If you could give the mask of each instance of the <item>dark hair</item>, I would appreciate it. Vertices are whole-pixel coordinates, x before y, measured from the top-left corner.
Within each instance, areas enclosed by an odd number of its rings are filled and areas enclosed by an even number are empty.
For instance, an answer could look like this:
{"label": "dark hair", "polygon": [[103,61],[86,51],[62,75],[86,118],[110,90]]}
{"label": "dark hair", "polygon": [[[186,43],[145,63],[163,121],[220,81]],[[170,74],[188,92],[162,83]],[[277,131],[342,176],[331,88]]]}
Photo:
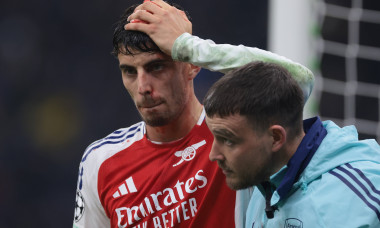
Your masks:
{"label": "dark hair", "polygon": [[270,125],[278,124],[284,127],[289,127],[289,131],[290,137],[298,134],[302,129],[303,101],[303,92],[287,70],[281,66],[271,63],[257,62],[253,62],[228,73],[216,82],[210,89],[206,95],[203,103],[207,114],[211,119],[215,114],[222,118],[234,114],[246,116],[252,125],[258,132],[262,132],[267,129]]}
{"label": "dark hair", "polygon": [[[132,55],[137,52],[151,52],[149,53],[163,52],[159,48],[150,37],[146,34],[142,32],[138,31],[125,30],[124,26],[128,23],[127,18],[133,13],[135,9],[139,4],[135,4],[126,9],[117,22],[115,23],[115,27],[113,37],[113,49],[111,53],[113,55],[117,58],[118,54]],[[187,12],[183,10],[183,8],[177,4],[171,3],[167,3],[177,8],[184,11],[189,20],[190,20],[190,16]]]}

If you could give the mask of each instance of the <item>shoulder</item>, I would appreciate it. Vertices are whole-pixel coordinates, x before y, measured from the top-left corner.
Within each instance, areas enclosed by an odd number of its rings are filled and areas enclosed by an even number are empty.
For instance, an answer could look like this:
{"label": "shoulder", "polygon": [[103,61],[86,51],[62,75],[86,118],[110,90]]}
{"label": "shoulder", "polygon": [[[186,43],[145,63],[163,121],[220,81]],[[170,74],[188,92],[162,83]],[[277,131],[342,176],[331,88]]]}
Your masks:
{"label": "shoulder", "polygon": [[126,148],[142,139],[145,132],[145,126],[143,121],[126,128],[122,128],[113,132],[107,136],[101,139],[94,142],[87,147],[84,153],[80,162],[79,168],[78,183],[78,189],[81,190],[84,185],[91,185],[90,189],[96,189],[98,178],[98,172],[100,167],[107,159]]}
{"label": "shoulder", "polygon": [[[84,224],[92,224],[91,227],[99,227],[109,223],[109,220],[106,215],[99,198],[97,190],[98,182],[98,174],[99,168],[104,161],[108,158],[143,138],[145,131],[145,126],[143,122],[140,122],[129,127],[120,129],[115,131],[103,138],[94,142],[88,146],[84,153],[79,166],[77,189],[77,200],[76,219],[75,225]],[[87,209],[84,209],[84,205],[78,208],[78,202],[85,204]]]}
{"label": "shoulder", "polygon": [[81,163],[86,163],[90,160],[102,161],[106,159],[116,153],[128,147],[134,143],[142,139],[145,133],[145,126],[144,122],[140,122],[126,128],[122,128],[115,131],[105,137],[94,142],[89,145],[86,149],[82,156]]}
{"label": "shoulder", "polygon": [[353,197],[360,201],[371,208],[371,205],[376,205],[378,212],[380,209],[380,164],[372,161],[356,161],[358,162],[347,163],[329,171],[326,175],[329,175],[328,179],[332,182],[334,182],[334,185],[346,189],[345,194],[349,194]]}
{"label": "shoulder", "polygon": [[[318,214],[320,219],[327,227],[337,224],[348,225],[351,227],[359,227],[365,224],[370,224],[369,228],[380,225],[380,164],[372,161],[359,161],[357,162],[347,163],[331,170],[321,176],[321,179],[317,180],[309,186],[310,204]],[[349,218],[356,218],[354,221]]]}

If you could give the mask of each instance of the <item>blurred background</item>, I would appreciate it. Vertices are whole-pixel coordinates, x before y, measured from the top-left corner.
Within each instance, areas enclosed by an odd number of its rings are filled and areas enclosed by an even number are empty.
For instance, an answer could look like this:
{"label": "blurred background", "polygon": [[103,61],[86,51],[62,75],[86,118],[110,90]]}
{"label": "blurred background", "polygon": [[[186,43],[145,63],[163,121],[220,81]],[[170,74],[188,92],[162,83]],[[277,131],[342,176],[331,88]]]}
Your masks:
{"label": "blurred background", "polygon": [[[74,213],[76,183],[80,159],[87,145],[118,129],[140,121],[138,114],[122,83],[117,60],[111,57],[113,25],[126,7],[141,1],[123,0],[107,1],[37,0],[33,1],[1,0],[0,5],[0,223],[0,228],[27,227],[71,227]],[[323,119],[332,119],[342,126],[355,124],[360,132],[360,138],[375,138],[380,141],[380,126],[379,122],[380,104],[380,2],[368,0],[317,0],[227,1],[174,0],[188,10],[193,19],[193,33],[203,38],[211,39],[218,43],[240,44],[271,50],[308,66],[316,75],[316,83],[313,95],[308,102],[305,117],[320,114]],[[203,70],[195,80],[196,94],[201,100],[209,87],[221,74]]]}

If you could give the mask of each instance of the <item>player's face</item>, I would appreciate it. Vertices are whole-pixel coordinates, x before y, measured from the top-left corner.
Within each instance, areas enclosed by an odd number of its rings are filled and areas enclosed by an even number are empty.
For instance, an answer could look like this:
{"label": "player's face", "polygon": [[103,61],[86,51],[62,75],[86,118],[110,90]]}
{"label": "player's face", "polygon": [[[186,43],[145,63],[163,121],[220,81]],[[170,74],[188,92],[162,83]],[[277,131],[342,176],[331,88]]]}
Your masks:
{"label": "player's face", "polygon": [[131,96],[140,114],[145,122],[151,126],[164,126],[179,117],[188,101],[191,82],[188,77],[189,64],[174,61],[167,55],[160,53],[138,53],[134,55],[127,55],[119,54],[118,58],[122,75],[123,83],[125,87]]}
{"label": "player's face", "polygon": [[226,177],[227,184],[230,188],[235,190],[242,189],[258,184],[265,180],[268,180],[270,176],[271,164],[271,144],[269,135],[265,133],[259,136],[253,129],[252,124],[249,123],[246,117],[236,114],[222,118],[215,116],[212,118],[207,117],[206,120],[209,128],[214,136],[213,146],[209,156],[211,161],[217,161],[218,165],[222,170]]}

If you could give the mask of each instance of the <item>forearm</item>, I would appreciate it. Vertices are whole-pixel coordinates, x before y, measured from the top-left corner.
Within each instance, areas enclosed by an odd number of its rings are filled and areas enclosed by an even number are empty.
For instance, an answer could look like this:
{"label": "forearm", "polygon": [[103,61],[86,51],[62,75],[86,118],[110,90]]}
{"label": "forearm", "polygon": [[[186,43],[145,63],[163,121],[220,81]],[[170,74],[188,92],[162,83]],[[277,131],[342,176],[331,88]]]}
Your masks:
{"label": "forearm", "polygon": [[186,33],[176,39],[172,49],[172,58],[179,61],[188,62],[201,67],[214,71],[218,71],[224,73],[253,61],[259,61],[275,63],[285,67],[299,84],[304,92],[305,102],[310,95],[314,84],[314,76],[312,72],[304,66],[284,57],[278,55],[271,52],[256,48],[248,47],[241,45],[237,46],[226,44],[216,44],[210,40],[204,40]]}

